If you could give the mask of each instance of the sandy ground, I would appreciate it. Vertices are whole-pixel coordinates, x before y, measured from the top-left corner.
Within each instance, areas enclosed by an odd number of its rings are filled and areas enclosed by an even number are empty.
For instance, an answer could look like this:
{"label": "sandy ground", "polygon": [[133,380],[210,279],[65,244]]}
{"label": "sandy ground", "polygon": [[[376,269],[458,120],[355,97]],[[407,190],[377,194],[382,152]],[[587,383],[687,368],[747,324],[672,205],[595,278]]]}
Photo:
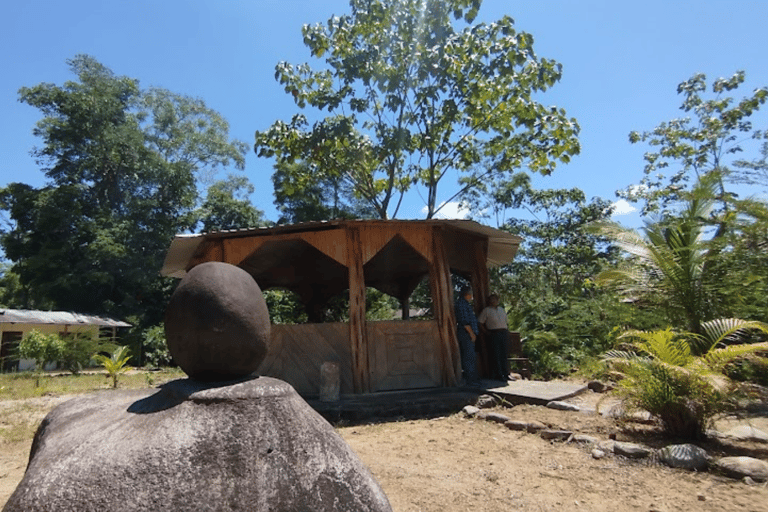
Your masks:
{"label": "sandy ground", "polygon": [[[589,448],[571,443],[545,441],[538,435],[509,430],[502,425],[456,414],[447,417],[409,421],[391,421],[365,425],[338,427],[338,431],[359,455],[379,481],[396,512],[435,511],[502,511],[515,510],[538,511],[768,511],[768,484],[748,484],[708,473],[696,473],[668,468],[651,460],[634,461],[612,456],[597,460],[592,457]],[[49,410],[67,397],[44,397],[21,401],[0,402],[0,424],[6,431],[0,439],[0,506],[4,505],[23,475],[35,426]],[[540,421],[554,428],[567,429],[605,439],[612,434],[618,439],[660,446],[662,442],[651,426],[628,423],[623,425],[594,414],[556,411],[542,406],[523,406],[490,409],[515,419]],[[704,446],[713,454],[747,454],[768,460],[768,446],[749,443],[710,443]],[[754,417],[749,419],[725,419],[722,426],[748,422],[768,433],[768,418]],[[599,396],[590,393],[570,400],[585,406],[592,406]]]}

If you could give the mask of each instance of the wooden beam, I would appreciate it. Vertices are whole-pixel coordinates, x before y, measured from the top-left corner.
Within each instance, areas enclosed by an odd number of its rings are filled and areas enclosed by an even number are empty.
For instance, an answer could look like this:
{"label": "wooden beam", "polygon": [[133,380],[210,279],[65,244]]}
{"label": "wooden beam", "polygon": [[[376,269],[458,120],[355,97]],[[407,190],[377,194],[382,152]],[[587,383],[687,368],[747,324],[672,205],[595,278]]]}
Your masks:
{"label": "wooden beam", "polygon": [[[487,258],[488,244],[487,239],[475,241],[472,245],[471,254],[472,261],[471,278],[471,285],[473,290],[474,300],[474,309],[477,317],[487,304],[487,299],[489,292],[489,278],[487,266]],[[478,360],[478,370],[481,376],[490,377],[490,369],[491,359],[488,340],[485,336],[479,336],[476,345],[476,350],[480,352],[480,356]]]}
{"label": "wooden beam", "polygon": [[346,229],[346,250],[349,274],[349,326],[353,387],[355,393],[369,393],[371,389],[370,382],[370,374],[369,351],[365,321],[365,310],[366,294],[363,265],[362,243],[359,229],[348,225]]}
{"label": "wooden beam", "polygon": [[438,227],[434,227],[431,232],[433,261],[431,261],[430,284],[433,314],[437,324],[439,340],[439,349],[438,360],[440,365],[442,384],[449,387],[455,386],[461,373],[461,366],[458,341],[456,334],[456,327],[450,271],[446,252],[443,241],[444,230]]}

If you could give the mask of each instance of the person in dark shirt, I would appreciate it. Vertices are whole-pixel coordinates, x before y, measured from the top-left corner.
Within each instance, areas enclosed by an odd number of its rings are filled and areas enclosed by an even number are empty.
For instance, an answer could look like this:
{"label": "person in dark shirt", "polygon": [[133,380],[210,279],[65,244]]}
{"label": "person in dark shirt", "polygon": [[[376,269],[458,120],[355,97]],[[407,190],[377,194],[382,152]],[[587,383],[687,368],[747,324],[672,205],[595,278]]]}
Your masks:
{"label": "person in dark shirt", "polygon": [[457,336],[459,344],[462,370],[465,381],[470,386],[476,387],[480,385],[480,381],[476,365],[475,346],[475,342],[479,333],[478,328],[477,319],[471,304],[473,297],[472,289],[468,287],[463,287],[458,298],[455,305],[455,312],[457,324]]}

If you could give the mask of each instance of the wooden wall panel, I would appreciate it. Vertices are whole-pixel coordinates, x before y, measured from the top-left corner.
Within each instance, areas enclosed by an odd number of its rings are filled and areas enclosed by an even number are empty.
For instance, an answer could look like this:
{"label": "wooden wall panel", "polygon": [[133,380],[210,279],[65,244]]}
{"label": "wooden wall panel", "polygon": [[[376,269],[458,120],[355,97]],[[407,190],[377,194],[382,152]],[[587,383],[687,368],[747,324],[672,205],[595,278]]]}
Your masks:
{"label": "wooden wall panel", "polygon": [[441,385],[442,379],[439,364],[439,355],[440,347],[437,323],[433,321],[381,321],[367,323],[368,340],[371,345],[370,357],[371,375],[371,392],[436,387]]}
{"label": "wooden wall panel", "polygon": [[342,265],[347,266],[346,233],[344,229],[334,229],[321,231],[301,233],[300,238]]}
{"label": "wooden wall panel", "polygon": [[320,392],[320,366],[327,361],[338,362],[340,370],[341,393],[348,394],[353,393],[353,387],[348,334],[348,323],[325,323],[321,324],[271,325],[271,343],[267,356],[258,369],[259,374],[280,379],[289,383],[302,395],[315,396]]}
{"label": "wooden wall panel", "polygon": [[237,266],[264,244],[265,238],[261,237],[246,237],[240,238],[223,239],[223,261]]}

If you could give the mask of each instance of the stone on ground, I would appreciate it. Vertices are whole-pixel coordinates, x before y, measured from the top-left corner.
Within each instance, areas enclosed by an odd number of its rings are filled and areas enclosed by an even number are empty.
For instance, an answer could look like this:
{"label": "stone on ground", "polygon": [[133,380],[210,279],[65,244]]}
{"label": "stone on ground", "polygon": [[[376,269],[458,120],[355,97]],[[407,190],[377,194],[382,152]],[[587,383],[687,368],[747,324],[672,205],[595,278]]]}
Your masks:
{"label": "stone on ground", "polygon": [[567,402],[559,401],[551,401],[546,404],[547,408],[558,410],[567,411],[580,411],[580,407],[576,405]]}
{"label": "stone on ground", "polygon": [[680,468],[698,471],[703,471],[708,467],[710,458],[706,450],[692,444],[682,444],[680,445],[670,445],[663,448],[658,451],[659,460],[671,467]]}
{"label": "stone on ground", "polygon": [[768,463],[755,458],[742,456],[736,457],[726,457],[715,460],[713,464],[714,469],[718,470],[727,476],[738,479],[748,477],[756,481],[762,482],[768,480]]}
{"label": "stone on ground", "polygon": [[738,440],[744,441],[761,442],[768,442],[768,434],[749,425],[739,425],[723,433],[724,436]]}

